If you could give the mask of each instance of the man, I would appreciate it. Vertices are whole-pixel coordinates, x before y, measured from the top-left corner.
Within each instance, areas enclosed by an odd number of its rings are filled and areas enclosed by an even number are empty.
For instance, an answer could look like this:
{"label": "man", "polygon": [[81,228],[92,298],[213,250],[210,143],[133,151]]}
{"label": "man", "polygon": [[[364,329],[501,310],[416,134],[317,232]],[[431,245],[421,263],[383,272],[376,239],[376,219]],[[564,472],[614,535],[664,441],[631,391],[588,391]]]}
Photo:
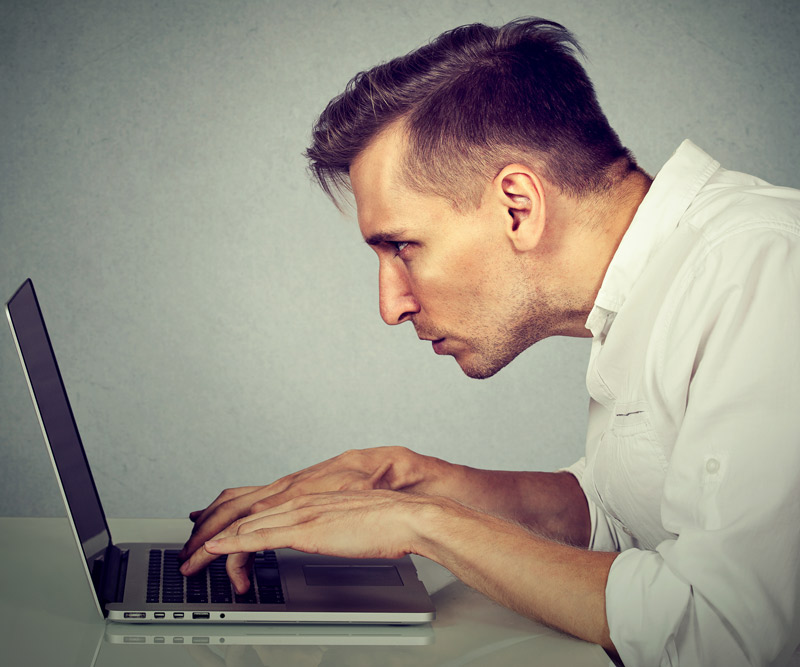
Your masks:
{"label": "man", "polygon": [[196,527],[184,550],[184,573],[190,574],[225,552],[234,587],[246,589],[250,553],[265,548],[288,547],[345,556],[391,557],[414,552],[442,563],[461,579],[507,606],[618,653],[625,665],[702,665],[781,664],[800,642],[800,446],[800,347],[793,336],[800,328],[800,193],[727,171],[690,142],[682,145],[654,180],[641,171],[608,124],[574,52],[579,46],[562,26],[535,19],[515,21],[498,29],[473,24],[444,34],[428,46],[357,76],[320,116],[308,154],[318,182],[332,198],[352,188],[361,233],[379,257],[380,314],[389,325],[409,321],[438,354],[452,355],[469,377],[489,377],[545,336],[561,335],[593,337],[587,385],[591,397],[586,456],[569,470],[552,473],[483,471],[449,463],[396,447],[349,452],[265,486],[225,490],[207,509],[191,514]]}

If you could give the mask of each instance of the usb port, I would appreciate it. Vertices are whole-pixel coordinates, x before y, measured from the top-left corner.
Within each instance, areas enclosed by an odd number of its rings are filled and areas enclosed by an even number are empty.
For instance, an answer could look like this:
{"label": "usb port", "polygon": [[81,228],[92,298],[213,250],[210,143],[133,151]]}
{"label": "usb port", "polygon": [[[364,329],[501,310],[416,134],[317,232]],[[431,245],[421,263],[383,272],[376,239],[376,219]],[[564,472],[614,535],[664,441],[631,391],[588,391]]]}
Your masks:
{"label": "usb port", "polygon": [[192,614],[192,618],[195,619],[209,619],[210,617],[210,613],[208,612],[193,612]]}
{"label": "usb port", "polygon": [[124,612],[124,618],[129,619],[146,619],[146,612]]}

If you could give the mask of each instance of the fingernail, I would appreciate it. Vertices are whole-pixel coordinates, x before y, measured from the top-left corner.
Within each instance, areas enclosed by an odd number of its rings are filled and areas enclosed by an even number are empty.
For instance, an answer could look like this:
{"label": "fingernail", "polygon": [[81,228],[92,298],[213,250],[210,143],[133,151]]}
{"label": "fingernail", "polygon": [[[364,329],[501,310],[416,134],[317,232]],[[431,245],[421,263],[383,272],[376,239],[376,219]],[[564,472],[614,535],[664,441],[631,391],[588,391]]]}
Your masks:
{"label": "fingernail", "polygon": [[211,540],[206,542],[205,541],[205,546],[208,547],[214,548],[215,546],[219,545],[220,541],[216,540]]}

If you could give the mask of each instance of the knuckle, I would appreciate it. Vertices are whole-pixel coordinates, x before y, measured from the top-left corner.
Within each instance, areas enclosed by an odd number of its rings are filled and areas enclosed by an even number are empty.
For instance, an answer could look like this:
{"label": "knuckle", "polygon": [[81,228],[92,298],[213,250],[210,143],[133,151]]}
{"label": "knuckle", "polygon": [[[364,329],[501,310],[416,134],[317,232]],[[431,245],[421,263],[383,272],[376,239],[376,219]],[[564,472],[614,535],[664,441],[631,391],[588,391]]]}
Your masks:
{"label": "knuckle", "polygon": [[254,522],[242,522],[239,527],[237,532],[237,536],[240,537],[247,535],[254,532]]}
{"label": "knuckle", "polygon": [[243,512],[241,508],[237,506],[234,496],[219,505],[214,513],[221,521],[232,521],[233,519],[237,519],[242,516]]}
{"label": "knuckle", "polygon": [[267,499],[264,499],[257,501],[251,505],[250,510],[252,514],[261,512],[269,509],[272,507],[272,503]]}
{"label": "knuckle", "polygon": [[315,493],[308,493],[310,494],[299,495],[287,500],[284,504],[285,509],[288,511],[295,510],[312,504],[319,501],[325,494]]}
{"label": "knuckle", "polygon": [[348,483],[343,485],[341,489],[342,491],[349,490],[354,491],[358,491],[373,490],[373,485],[370,479],[359,478],[354,480],[350,480]]}
{"label": "knuckle", "polygon": [[241,532],[242,527],[245,523],[245,518],[240,518],[230,524],[228,528],[224,532],[229,537],[233,537],[237,535]]}
{"label": "knuckle", "polygon": [[363,450],[351,448],[341,453],[337,458],[341,460],[348,460],[355,459],[359,458],[362,454]]}

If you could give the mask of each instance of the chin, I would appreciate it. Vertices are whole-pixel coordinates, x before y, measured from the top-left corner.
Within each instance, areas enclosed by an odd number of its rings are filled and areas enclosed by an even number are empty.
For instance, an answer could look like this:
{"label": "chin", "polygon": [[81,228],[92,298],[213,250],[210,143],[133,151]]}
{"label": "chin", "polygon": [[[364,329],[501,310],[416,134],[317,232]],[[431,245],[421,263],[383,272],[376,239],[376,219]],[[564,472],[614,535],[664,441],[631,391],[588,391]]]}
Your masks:
{"label": "chin", "polygon": [[467,355],[463,358],[456,357],[456,360],[465,375],[473,379],[486,379],[492,377],[514,360],[522,350],[514,352],[508,352],[504,355],[500,355],[487,358],[482,357],[477,354],[473,354]]}
{"label": "chin", "polygon": [[457,362],[466,376],[472,379],[486,379],[492,377],[508,364],[499,365],[479,364],[475,364],[463,363],[457,360]]}
{"label": "chin", "polygon": [[480,369],[476,369],[471,368],[467,369],[462,369],[466,376],[472,379],[479,379],[477,380],[487,379],[499,372],[499,369],[495,370],[487,369],[488,370]]}

